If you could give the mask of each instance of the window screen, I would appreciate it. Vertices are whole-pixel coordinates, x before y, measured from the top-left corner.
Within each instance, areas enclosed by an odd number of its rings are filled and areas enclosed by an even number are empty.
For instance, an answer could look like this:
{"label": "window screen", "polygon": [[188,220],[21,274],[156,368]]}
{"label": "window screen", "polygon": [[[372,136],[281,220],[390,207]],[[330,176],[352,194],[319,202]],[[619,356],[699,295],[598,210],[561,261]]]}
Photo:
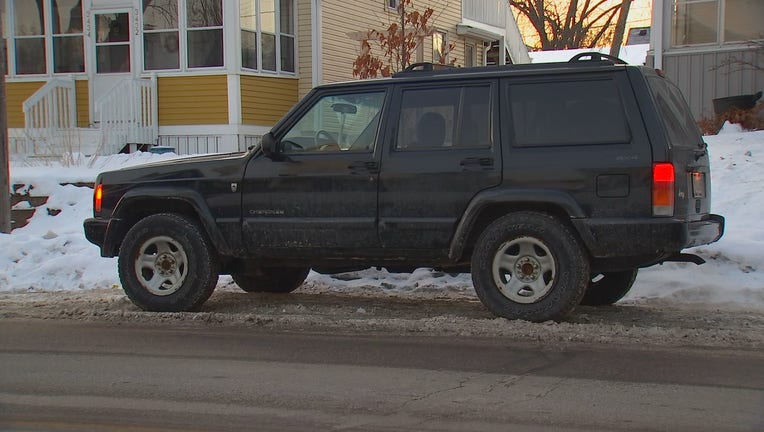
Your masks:
{"label": "window screen", "polygon": [[518,147],[602,144],[627,143],[631,138],[621,99],[614,82],[610,80],[552,82],[509,85],[508,89],[515,140],[514,145]]}

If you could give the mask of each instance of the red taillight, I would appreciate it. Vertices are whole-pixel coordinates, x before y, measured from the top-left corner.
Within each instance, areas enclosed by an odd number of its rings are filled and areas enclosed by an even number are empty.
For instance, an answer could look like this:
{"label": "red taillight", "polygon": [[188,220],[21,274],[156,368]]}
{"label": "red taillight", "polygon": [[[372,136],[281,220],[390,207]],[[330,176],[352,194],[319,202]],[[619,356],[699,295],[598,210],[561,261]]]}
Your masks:
{"label": "red taillight", "polygon": [[95,189],[94,194],[94,211],[98,213],[102,212],[101,211],[102,205],[103,192],[103,188],[102,184],[98,184]]}
{"label": "red taillight", "polygon": [[653,166],[653,183],[652,187],[653,207],[653,216],[673,216],[674,208],[674,196],[675,174],[673,163],[655,163]]}

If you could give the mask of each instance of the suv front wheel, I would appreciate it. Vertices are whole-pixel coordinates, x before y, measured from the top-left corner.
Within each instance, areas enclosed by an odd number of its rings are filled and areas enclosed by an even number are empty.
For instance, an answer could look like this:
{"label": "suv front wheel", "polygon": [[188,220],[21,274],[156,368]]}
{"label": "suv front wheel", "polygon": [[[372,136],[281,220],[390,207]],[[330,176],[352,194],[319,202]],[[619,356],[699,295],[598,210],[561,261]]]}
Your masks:
{"label": "suv front wheel", "polygon": [[176,214],[165,213],[148,216],[136,223],[128,232],[120,248],[118,263],[119,276],[126,295],[140,308],[147,311],[172,312],[197,310],[210,296],[214,290],[218,279],[218,267],[216,258],[209,245],[206,236],[195,222],[183,216]]}
{"label": "suv front wheel", "polygon": [[537,322],[560,319],[570,312],[580,303],[589,281],[589,260],[579,241],[570,228],[557,218],[549,214],[529,211],[509,214],[491,223],[478,238],[472,257],[472,278],[476,293],[485,306],[495,314],[510,319],[520,319]]}

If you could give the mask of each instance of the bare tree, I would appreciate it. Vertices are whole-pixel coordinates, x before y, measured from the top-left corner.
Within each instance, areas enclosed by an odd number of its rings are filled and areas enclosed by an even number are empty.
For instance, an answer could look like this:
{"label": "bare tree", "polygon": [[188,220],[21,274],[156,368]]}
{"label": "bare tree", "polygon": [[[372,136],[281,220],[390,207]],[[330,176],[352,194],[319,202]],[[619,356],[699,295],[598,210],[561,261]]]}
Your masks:
{"label": "bare tree", "polygon": [[634,0],[623,0],[621,5],[619,17],[615,29],[610,51],[610,55],[616,57],[619,55],[621,45],[622,45],[626,24],[631,3]]}
{"label": "bare tree", "polygon": [[571,0],[567,3],[553,0],[509,0],[509,4],[522,16],[528,20],[539,36],[539,46],[535,47],[544,50],[551,50],[585,48],[591,48],[608,42],[613,37],[613,22],[621,7],[621,0]]}

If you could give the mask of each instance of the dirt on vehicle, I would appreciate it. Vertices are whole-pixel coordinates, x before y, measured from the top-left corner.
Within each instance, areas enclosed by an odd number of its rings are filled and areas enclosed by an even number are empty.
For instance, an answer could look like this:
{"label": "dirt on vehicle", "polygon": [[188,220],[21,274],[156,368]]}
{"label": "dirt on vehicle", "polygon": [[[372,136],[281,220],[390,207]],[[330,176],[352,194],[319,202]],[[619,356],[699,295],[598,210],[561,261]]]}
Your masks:
{"label": "dirt on vehicle", "polygon": [[52,319],[121,322],[165,323],[169,326],[227,326],[260,328],[266,330],[296,332],[326,332],[357,335],[380,334],[395,335],[472,336],[557,344],[592,343],[666,346],[725,347],[740,349],[764,349],[764,308],[743,308],[739,305],[683,304],[667,300],[631,300],[604,307],[579,307],[565,321],[537,323],[496,318],[482,305],[472,291],[458,292],[425,287],[409,292],[394,291],[376,287],[362,287],[352,291],[337,290],[325,283],[310,281],[291,294],[258,294],[242,292],[231,282],[222,279],[215,292],[200,312],[156,313],[142,311],[127,298],[119,287],[79,291],[0,293],[0,319]]}

